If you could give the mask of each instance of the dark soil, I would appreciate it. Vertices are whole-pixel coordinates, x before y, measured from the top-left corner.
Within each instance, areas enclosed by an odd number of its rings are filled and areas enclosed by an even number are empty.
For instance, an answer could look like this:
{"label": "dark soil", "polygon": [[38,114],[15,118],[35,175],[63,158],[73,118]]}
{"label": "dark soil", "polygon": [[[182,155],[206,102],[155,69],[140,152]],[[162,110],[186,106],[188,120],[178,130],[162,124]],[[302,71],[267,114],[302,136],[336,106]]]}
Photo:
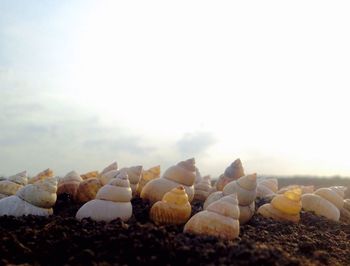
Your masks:
{"label": "dark soil", "polygon": [[[126,223],[116,219],[110,223],[100,222],[95,222],[90,219],[85,219],[80,222],[73,217],[80,206],[73,203],[69,196],[65,195],[59,198],[54,209],[54,215],[49,217],[40,217],[30,216],[18,218],[5,216],[0,217],[0,264],[23,264],[60,265],[64,264],[79,265],[182,265],[186,264],[191,265],[350,265],[350,224],[332,222],[309,213],[302,213],[301,222],[297,224],[278,222],[256,215],[248,224],[241,226],[241,232],[239,238],[233,241],[224,241],[211,237],[202,237],[189,234],[183,234],[183,226],[155,226],[148,218],[150,206],[148,202],[137,198],[132,201],[134,213],[133,217]],[[202,208],[202,203],[196,202],[193,204],[193,213],[199,212]],[[257,201],[258,206],[265,202]]]}

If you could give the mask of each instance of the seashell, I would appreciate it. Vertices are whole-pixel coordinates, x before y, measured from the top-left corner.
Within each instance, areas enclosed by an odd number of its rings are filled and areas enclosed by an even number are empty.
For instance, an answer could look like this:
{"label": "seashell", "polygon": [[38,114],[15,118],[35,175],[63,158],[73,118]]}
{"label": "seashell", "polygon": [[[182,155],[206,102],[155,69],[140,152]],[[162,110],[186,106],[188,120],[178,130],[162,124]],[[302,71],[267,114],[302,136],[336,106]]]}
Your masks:
{"label": "seashell", "polygon": [[350,199],[345,199],[344,202],[344,208],[350,211]]}
{"label": "seashell", "polygon": [[8,177],[8,180],[12,182],[16,183],[23,186],[27,185],[28,181],[27,175],[27,171],[22,171],[24,172],[21,172],[15,175]]}
{"label": "seashell", "polygon": [[152,204],[156,202],[161,200],[165,193],[179,186],[179,185],[183,185],[188,196],[190,203],[193,199],[194,195],[194,189],[193,185],[195,180],[195,159],[193,158],[181,162],[174,166],[169,167],[165,172],[161,178],[154,179],[148,182],[144,187],[141,192],[141,198],[150,200]]}
{"label": "seashell", "polygon": [[183,224],[187,222],[191,215],[191,206],[188,200],[188,197],[183,186],[178,186],[180,187],[175,188],[168,192],[164,195],[162,200],[155,203],[152,207],[150,211],[150,219],[158,225],[165,224]]}
{"label": "seashell", "polygon": [[89,201],[95,199],[96,195],[98,191],[102,186],[100,179],[96,178],[91,178],[84,180],[79,184],[76,194],[75,199],[77,202],[84,203]]}
{"label": "seashell", "polygon": [[198,168],[196,167],[195,169],[196,173],[195,184],[199,183],[202,179],[201,173],[200,172]]}
{"label": "seashell", "polygon": [[153,179],[161,177],[160,176],[160,166],[158,165],[147,170],[143,170],[141,176],[141,178],[138,184],[137,188],[136,195],[140,195],[142,190],[146,183]]}
{"label": "seashell", "polygon": [[77,172],[73,171],[70,171],[63,179],[62,178],[58,184],[57,195],[59,195],[65,193],[72,195],[73,197],[73,199],[76,195],[79,185],[83,180]]}
{"label": "seashell", "polygon": [[278,180],[275,178],[270,178],[266,179],[262,179],[258,180],[257,185],[257,197],[259,198],[263,198],[268,197],[275,194],[278,190]]}
{"label": "seashell", "polygon": [[114,162],[106,167],[107,168],[104,168],[100,174],[101,175],[102,175],[110,171],[114,170],[118,170],[118,165],[116,161]]}
{"label": "seashell", "polygon": [[29,184],[23,187],[17,191],[15,195],[10,196],[0,200],[0,215],[11,215],[15,216],[30,215],[34,215],[47,216],[53,213],[52,207],[56,201],[57,179],[50,177],[38,181],[33,184]]}
{"label": "seashell", "polygon": [[211,179],[209,175],[205,176],[204,176],[200,182],[194,185],[195,194],[194,195],[194,200],[203,201],[205,201],[209,194],[212,188],[210,179]]}
{"label": "seashell", "polygon": [[130,183],[126,172],[120,172],[117,177],[113,179],[107,184],[102,187],[99,190],[96,195],[96,199],[90,201],[84,204],[78,211],[75,217],[80,220],[89,217],[96,221],[104,221],[108,222],[120,218],[124,221],[127,221],[132,215],[132,206],[130,201],[132,196],[132,192],[130,187]]}
{"label": "seashell", "polygon": [[300,188],[301,190],[302,195],[308,193],[313,193],[314,191],[314,187],[313,185],[309,186],[299,185],[290,185],[288,186],[282,187],[281,189],[277,191],[277,194],[282,194],[289,190],[296,189],[296,188]]}
{"label": "seashell", "polygon": [[28,183],[31,184],[32,184],[40,180],[47,179],[45,178],[53,177],[53,171],[49,168],[39,173],[34,177],[28,180]]}
{"label": "seashell", "polygon": [[19,189],[23,187],[23,186],[14,182],[12,182],[8,180],[3,180],[5,181],[0,181],[0,194],[2,194],[4,198],[5,197],[10,196],[15,194]]}
{"label": "seashell", "polygon": [[98,171],[92,171],[81,175],[81,178],[84,180],[92,178],[97,178],[99,174]]}
{"label": "seashell", "polygon": [[302,208],[307,211],[311,211],[318,215],[323,216],[331,220],[339,221],[340,215],[340,211],[344,205],[343,195],[344,196],[345,187],[331,187],[329,188],[322,188],[318,189],[312,194],[309,193],[302,196]]}
{"label": "seashell", "polygon": [[231,182],[226,185],[223,189],[223,195],[227,195],[235,193],[237,194],[238,200],[240,205],[245,206],[249,205],[255,200],[257,191],[257,176],[255,173],[253,174],[241,177],[237,180]]}
{"label": "seashell", "polygon": [[208,235],[231,240],[239,236],[239,222],[240,210],[239,210],[237,197],[235,194],[231,194],[220,199],[210,204],[207,209],[196,214],[185,224],[184,231],[185,232],[202,235]]}
{"label": "seashell", "polygon": [[330,189],[337,193],[341,198],[344,198],[345,196],[345,192],[347,189],[347,187],[343,186],[333,186],[331,187],[330,188]]}
{"label": "seashell", "polygon": [[248,222],[253,216],[255,212],[255,201],[253,201],[250,205],[246,206],[243,206],[239,205],[240,213],[239,220],[240,224],[244,224]]}
{"label": "seashell", "polygon": [[205,210],[210,204],[222,198],[223,196],[224,198],[224,193],[221,191],[217,191],[213,193],[208,196],[203,205],[203,209]]}
{"label": "seashell", "polygon": [[244,172],[244,170],[240,159],[236,159],[230,166],[226,168],[225,172],[219,178],[216,184],[216,187],[218,191],[222,191],[226,184],[227,184],[232,181],[236,180],[241,177],[245,175]]}
{"label": "seashell", "polygon": [[112,170],[108,172],[103,174],[104,175],[100,175],[99,178],[101,182],[102,185],[105,185],[109,183],[112,179],[116,178],[117,174],[118,176],[120,172],[120,170]]}
{"label": "seashell", "polygon": [[143,166],[131,166],[133,167],[128,167],[120,169],[120,171],[125,171],[128,175],[130,183],[130,186],[132,190],[132,194],[135,195],[136,193],[137,186],[141,178],[142,170],[143,170]]}
{"label": "seashell", "polygon": [[284,220],[289,221],[296,223],[299,222],[300,218],[301,203],[300,201],[301,193],[301,189],[296,188],[291,190],[290,190],[281,195],[274,197],[271,203],[268,203],[261,206],[260,207],[257,212],[263,216],[267,218],[271,218],[275,220],[282,221]]}

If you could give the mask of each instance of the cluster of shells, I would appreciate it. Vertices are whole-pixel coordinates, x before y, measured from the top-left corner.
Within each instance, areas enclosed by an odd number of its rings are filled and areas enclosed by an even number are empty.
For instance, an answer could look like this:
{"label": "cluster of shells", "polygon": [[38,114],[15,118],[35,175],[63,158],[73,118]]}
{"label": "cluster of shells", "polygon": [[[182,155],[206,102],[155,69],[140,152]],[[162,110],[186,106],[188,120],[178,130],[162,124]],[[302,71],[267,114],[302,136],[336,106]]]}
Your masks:
{"label": "cluster of shells", "polygon": [[[350,199],[344,199],[345,187],[336,186],[314,190],[314,186],[304,186],[294,185],[278,189],[278,180],[274,178],[258,178],[256,173],[246,174],[239,158],[231,163],[214,184],[209,175],[202,176],[195,164],[195,159],[191,158],[170,167],[161,175],[160,166],[156,166],[146,170],[141,166],[126,167],[119,169],[117,162],[113,162],[101,171],[93,171],[83,174],[72,171],[62,178],[53,177],[53,171],[49,168],[28,179],[26,170],[0,181],[0,215],[12,215],[16,216],[29,215],[47,216],[53,214],[53,210],[58,194],[69,194],[72,199],[79,203],[83,204],[76,214],[76,219],[90,218],[97,221],[104,221],[108,222],[119,218],[127,222],[133,214],[131,199],[137,197],[147,200],[152,204],[149,215],[150,219],[157,225],[167,225],[172,224],[184,226],[184,232],[202,235],[209,235],[227,239],[235,239],[239,234],[240,225],[249,222],[255,213],[255,198],[264,198],[270,202],[259,207],[256,212],[264,217],[282,221],[299,222],[301,210],[308,211],[335,221],[341,220],[350,222]],[[203,209],[191,217],[191,201],[202,202]]]}

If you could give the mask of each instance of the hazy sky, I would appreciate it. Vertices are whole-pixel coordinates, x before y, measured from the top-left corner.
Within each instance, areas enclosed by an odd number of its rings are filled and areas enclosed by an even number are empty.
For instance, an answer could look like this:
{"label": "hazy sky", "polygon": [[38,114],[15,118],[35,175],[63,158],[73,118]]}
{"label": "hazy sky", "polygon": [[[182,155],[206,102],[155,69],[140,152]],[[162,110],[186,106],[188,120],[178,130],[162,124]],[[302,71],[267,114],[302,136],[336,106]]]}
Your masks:
{"label": "hazy sky", "polygon": [[26,168],[31,175],[49,166],[58,174],[64,174],[73,169],[82,172],[99,169],[116,159],[120,166],[143,164],[146,168],[160,163],[163,168],[184,159],[194,156],[202,173],[217,176],[237,157],[241,158],[247,171],[265,174],[281,174],[350,175],[350,1],[104,1],[31,1],[0,0],[0,174],[11,175]]}

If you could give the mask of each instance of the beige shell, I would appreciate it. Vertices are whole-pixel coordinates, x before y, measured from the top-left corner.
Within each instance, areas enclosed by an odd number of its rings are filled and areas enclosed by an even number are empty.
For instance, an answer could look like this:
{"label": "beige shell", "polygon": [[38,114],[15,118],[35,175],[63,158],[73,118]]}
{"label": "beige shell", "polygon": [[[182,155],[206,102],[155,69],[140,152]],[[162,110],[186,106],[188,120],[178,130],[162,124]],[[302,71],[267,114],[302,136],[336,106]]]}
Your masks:
{"label": "beige shell", "polygon": [[137,186],[136,193],[136,195],[140,195],[143,188],[150,180],[155,179],[160,177],[160,166],[158,165],[147,170],[143,170],[141,176],[141,178]]}
{"label": "beige shell", "polygon": [[259,207],[258,211],[256,212],[267,218],[271,218],[275,220],[282,221],[290,221],[296,223],[298,223],[300,219],[300,215],[293,215],[284,213],[274,208],[271,204],[267,203]]}
{"label": "beige shell", "polygon": [[314,193],[316,195],[318,195],[327,200],[337,207],[339,209],[341,209],[343,207],[344,203],[343,196],[344,198],[344,192],[343,194],[339,193],[336,192],[338,191],[331,189],[333,188],[319,188],[321,189],[317,189]]}
{"label": "beige shell", "polygon": [[101,182],[102,185],[105,185],[109,183],[112,179],[116,178],[117,174],[118,176],[120,172],[120,170],[112,170],[108,172],[100,175],[99,178]]}
{"label": "beige shell", "polygon": [[143,167],[144,166],[131,166],[133,167],[128,167],[120,169],[120,171],[126,171],[126,172],[128,175],[130,183],[130,186],[132,190],[133,195],[137,194],[136,193],[137,186],[141,178]]}
{"label": "beige shell", "polygon": [[236,180],[241,177],[245,175],[244,172],[244,170],[240,159],[236,159],[230,166],[226,168],[225,172],[221,175],[216,183],[216,188],[218,191],[222,191],[226,184],[227,184],[232,181]]}
{"label": "beige shell", "polygon": [[278,180],[275,178],[270,178],[266,179],[262,179],[258,180],[257,185],[257,197],[260,198],[270,197],[270,196],[275,194],[278,190]]}
{"label": "beige shell", "polygon": [[103,169],[101,173],[99,174],[102,175],[110,171],[114,170],[118,170],[118,165],[116,161],[114,162]]}
{"label": "beige shell", "polygon": [[240,214],[239,221],[241,225],[242,225],[248,222],[253,216],[255,212],[255,201],[253,201],[250,205],[246,206],[240,206],[239,204]]}
{"label": "beige shell", "polygon": [[4,195],[4,197],[14,195],[19,189],[23,187],[23,186],[14,182],[12,182],[8,180],[3,180],[5,181],[0,181],[0,194]]}
{"label": "beige shell", "polygon": [[24,215],[25,215],[48,216],[53,214],[53,209],[51,208],[41,208],[33,205],[29,203],[15,195],[14,195],[7,197],[0,200],[0,216],[5,215],[9,215],[18,217]]}
{"label": "beige shell", "polygon": [[208,196],[203,205],[203,209],[205,210],[210,204],[222,198],[223,196],[224,198],[224,195],[222,191],[217,191],[213,193]]}
{"label": "beige shell", "polygon": [[350,211],[350,199],[345,199],[344,202],[344,208]]}
{"label": "beige shell", "polygon": [[155,222],[157,225],[164,224],[185,224],[190,217],[191,213],[191,206],[188,200],[188,197],[183,187],[184,186],[180,186],[175,188],[168,192],[164,195],[162,200],[155,203],[152,207],[150,211],[150,216],[151,220]]}
{"label": "beige shell", "polygon": [[53,171],[49,168],[39,173],[34,177],[29,180],[28,181],[29,184],[32,184],[40,180],[47,179],[45,178],[53,177]]}
{"label": "beige shell", "polygon": [[43,208],[51,208],[55,204],[57,197],[56,193],[57,189],[57,182],[56,178],[50,177],[38,181],[33,184],[29,184],[17,191],[16,196],[35,206]]}
{"label": "beige shell", "polygon": [[207,209],[196,214],[187,222],[184,228],[184,232],[187,232],[202,235],[208,235],[231,240],[235,238],[239,235],[239,221],[240,211],[238,206],[238,202],[237,198],[235,194],[231,194],[222,198],[221,199],[210,204]]}
{"label": "beige shell", "polygon": [[174,188],[178,187],[179,185],[183,185],[185,189],[188,196],[190,203],[193,199],[194,195],[194,189],[193,185],[195,180],[195,161],[193,158],[181,162],[174,166],[169,167],[165,172],[161,178],[154,179],[148,182],[144,187],[141,192],[141,198],[150,200],[152,204],[156,202],[161,200],[165,193],[169,191]]}
{"label": "beige shell", "polygon": [[205,201],[207,198],[212,188],[211,183],[211,179],[209,175],[207,175],[202,178],[200,182],[194,185],[195,194],[194,195],[194,200],[203,201]]}
{"label": "beige shell", "polygon": [[196,172],[195,170],[196,173],[195,184],[199,183],[202,179],[201,173],[200,172],[198,168],[196,166]]}
{"label": "beige shell", "polygon": [[309,211],[313,212],[317,215],[323,216],[331,220],[338,221],[340,217],[340,212],[338,208],[333,204],[329,201],[318,195],[314,194],[304,194],[301,199],[302,201],[302,207],[305,211]]}
{"label": "beige shell", "polygon": [[330,189],[337,193],[341,198],[344,198],[345,196],[345,192],[347,189],[347,187],[343,186],[333,186],[331,187],[330,188]]}
{"label": "beige shell", "polygon": [[81,178],[84,180],[86,180],[92,178],[97,178],[99,175],[98,171],[90,171],[90,172],[83,174],[81,174]]}
{"label": "beige shell", "polygon": [[237,194],[239,205],[245,206],[249,205],[255,200],[257,191],[257,176],[255,173],[253,174],[241,177],[237,180],[231,182],[226,185],[223,190],[223,194],[225,195],[229,195],[235,193]]}
{"label": "beige shell", "polygon": [[73,171],[71,171],[62,179],[60,180],[58,184],[57,195],[63,194],[64,193],[72,195],[73,197],[73,199],[76,195],[79,185],[83,180],[77,172]]}
{"label": "beige shell", "polygon": [[28,181],[27,175],[27,171],[22,171],[24,172],[21,172],[15,175],[8,177],[8,180],[12,182],[16,183],[23,186],[27,185]]}
{"label": "beige shell", "polygon": [[116,178],[111,180],[107,185],[105,185],[97,192],[96,199],[90,201],[84,204],[78,211],[75,217],[80,220],[89,217],[94,220],[99,221],[104,221],[108,222],[119,218],[126,222],[132,215],[132,206],[130,201],[132,196],[130,185],[126,172],[120,172]]}
{"label": "beige shell", "polygon": [[84,180],[80,183],[76,193],[75,199],[77,202],[84,203],[89,201],[95,199],[96,195],[98,191],[102,186],[100,179],[96,178],[91,178]]}

